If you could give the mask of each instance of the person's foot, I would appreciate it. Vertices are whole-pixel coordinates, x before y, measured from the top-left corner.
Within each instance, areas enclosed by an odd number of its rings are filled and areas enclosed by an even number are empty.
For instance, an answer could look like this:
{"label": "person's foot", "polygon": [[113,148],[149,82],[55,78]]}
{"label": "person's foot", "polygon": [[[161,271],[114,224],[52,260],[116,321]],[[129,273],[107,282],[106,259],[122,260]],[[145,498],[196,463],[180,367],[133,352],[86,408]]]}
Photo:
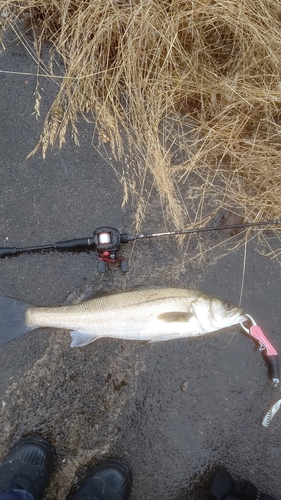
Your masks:
{"label": "person's foot", "polygon": [[54,459],[54,451],[50,442],[40,436],[32,435],[21,439],[14,445],[9,453],[5,457],[0,467],[0,492],[14,489],[27,491],[32,494],[35,500],[40,500],[44,491],[48,484],[53,467]]}
{"label": "person's foot", "polygon": [[71,496],[71,500],[128,500],[132,482],[131,473],[127,465],[115,459],[109,459],[96,465],[88,471],[88,472],[77,491]]}
{"label": "person's foot", "polygon": [[210,493],[211,493],[211,496],[217,500],[256,500],[257,498],[260,500],[275,500],[272,496],[265,494],[261,493],[252,483],[248,481],[236,482],[228,472],[223,466],[216,474],[213,483]]}

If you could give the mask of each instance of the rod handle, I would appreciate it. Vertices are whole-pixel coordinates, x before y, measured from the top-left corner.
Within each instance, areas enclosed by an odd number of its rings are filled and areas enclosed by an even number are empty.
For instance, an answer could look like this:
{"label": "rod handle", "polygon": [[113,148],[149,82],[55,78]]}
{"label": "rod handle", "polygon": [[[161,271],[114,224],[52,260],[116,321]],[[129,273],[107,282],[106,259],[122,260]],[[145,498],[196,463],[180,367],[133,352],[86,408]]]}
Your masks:
{"label": "rod handle", "polygon": [[85,237],[87,238],[82,238],[64,241],[54,243],[54,249],[61,250],[72,250],[85,248],[89,247],[93,247],[94,250],[95,248],[95,242],[93,237],[89,238]]}
{"label": "rod handle", "polygon": [[16,254],[17,252],[17,248],[15,247],[3,247],[1,248],[0,249],[0,258],[2,258],[12,256]]}

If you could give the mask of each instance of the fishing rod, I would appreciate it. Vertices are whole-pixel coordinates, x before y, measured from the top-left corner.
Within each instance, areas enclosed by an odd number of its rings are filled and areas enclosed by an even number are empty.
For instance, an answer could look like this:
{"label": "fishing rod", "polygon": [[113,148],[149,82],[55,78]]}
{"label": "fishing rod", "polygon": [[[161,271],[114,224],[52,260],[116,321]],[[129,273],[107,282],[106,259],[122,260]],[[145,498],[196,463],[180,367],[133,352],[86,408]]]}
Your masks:
{"label": "fishing rod", "polygon": [[10,257],[28,252],[39,252],[45,250],[78,251],[94,251],[98,253],[97,271],[104,274],[109,264],[120,263],[121,272],[128,272],[129,269],[127,260],[123,257],[118,257],[117,253],[120,249],[121,245],[135,240],[167,236],[173,236],[222,230],[241,229],[264,226],[281,225],[281,219],[275,219],[275,220],[255,222],[250,222],[238,224],[213,226],[207,226],[199,228],[176,230],[172,231],[155,233],[147,233],[132,235],[125,233],[121,233],[115,228],[106,226],[97,228],[93,233],[93,236],[57,242],[48,245],[32,246],[19,248],[13,247],[4,247],[0,248],[0,258]]}

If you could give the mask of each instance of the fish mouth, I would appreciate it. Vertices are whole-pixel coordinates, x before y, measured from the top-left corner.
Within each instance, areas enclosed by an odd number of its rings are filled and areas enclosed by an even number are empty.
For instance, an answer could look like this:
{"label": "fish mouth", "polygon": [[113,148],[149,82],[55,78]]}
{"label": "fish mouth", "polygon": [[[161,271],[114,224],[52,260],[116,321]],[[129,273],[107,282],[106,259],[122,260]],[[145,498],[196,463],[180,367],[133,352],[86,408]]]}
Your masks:
{"label": "fish mouth", "polygon": [[243,322],[249,321],[249,319],[247,315],[242,311],[240,314],[239,319],[238,317],[238,322],[241,323],[245,323]]}
{"label": "fish mouth", "polygon": [[249,321],[249,319],[245,314],[241,314],[240,319],[239,317],[239,322],[242,323],[246,321]]}
{"label": "fish mouth", "polygon": [[248,321],[249,321],[249,319],[247,315],[246,315],[242,309],[241,309],[238,311],[234,312],[231,316],[231,318],[235,319],[237,323],[242,323]]}

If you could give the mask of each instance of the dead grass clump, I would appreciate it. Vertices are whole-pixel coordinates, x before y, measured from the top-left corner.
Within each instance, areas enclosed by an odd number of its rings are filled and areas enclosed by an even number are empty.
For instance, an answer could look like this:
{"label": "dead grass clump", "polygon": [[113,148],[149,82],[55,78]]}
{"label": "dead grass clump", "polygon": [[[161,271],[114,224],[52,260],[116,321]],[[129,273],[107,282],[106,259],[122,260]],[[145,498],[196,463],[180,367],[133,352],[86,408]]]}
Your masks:
{"label": "dead grass clump", "polygon": [[[131,197],[134,203],[137,225],[141,224],[154,187],[159,194],[166,218],[177,227],[208,221],[221,207],[238,212],[247,220],[280,219],[281,209],[281,147],[281,9],[279,0],[166,0],[94,0],[0,0],[0,12],[5,25],[16,28],[18,19],[24,19],[33,35],[37,57],[40,62],[42,44],[46,40],[52,43],[56,52],[50,52],[49,75],[56,79],[56,58],[63,62],[64,76],[60,81],[59,91],[46,118],[39,145],[45,157],[48,147],[57,142],[63,144],[67,127],[72,126],[74,139],[79,142],[75,124],[81,114],[89,120],[92,112],[96,124],[110,143],[113,153],[123,164],[124,203]],[[129,161],[124,161],[124,139],[129,153]]]}

